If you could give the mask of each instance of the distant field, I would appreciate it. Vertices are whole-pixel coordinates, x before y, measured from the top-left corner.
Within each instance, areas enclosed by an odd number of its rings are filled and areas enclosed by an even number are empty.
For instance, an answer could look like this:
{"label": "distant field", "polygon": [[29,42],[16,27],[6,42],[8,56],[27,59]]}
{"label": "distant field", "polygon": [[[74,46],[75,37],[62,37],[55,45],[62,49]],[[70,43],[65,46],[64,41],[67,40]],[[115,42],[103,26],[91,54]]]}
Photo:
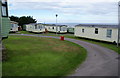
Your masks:
{"label": "distant field", "polygon": [[[117,47],[115,46],[117,45],[105,43],[97,41],[88,40],[80,38],[75,37],[74,34],[57,34],[57,35],[54,33],[47,33],[45,34],[38,34],[40,35],[47,36],[45,35],[50,36],[64,36],[68,38],[73,38],[74,39],[81,40],[95,44],[97,44],[104,47],[108,48],[115,51],[116,52],[120,54],[120,50],[117,49],[120,49],[120,46],[119,48]],[[26,31],[20,31],[20,33],[27,34],[33,34],[35,33],[30,33]]]}
{"label": "distant field", "polygon": [[45,38],[34,37],[18,36],[9,36],[9,38],[4,40],[3,39],[3,44],[6,46],[7,50],[6,49],[7,55],[7,61],[3,62],[3,76],[61,76],[66,75],[70,73],[80,64],[84,61],[87,55],[86,50],[82,47],[74,43],[67,41],[60,41],[59,39]]}

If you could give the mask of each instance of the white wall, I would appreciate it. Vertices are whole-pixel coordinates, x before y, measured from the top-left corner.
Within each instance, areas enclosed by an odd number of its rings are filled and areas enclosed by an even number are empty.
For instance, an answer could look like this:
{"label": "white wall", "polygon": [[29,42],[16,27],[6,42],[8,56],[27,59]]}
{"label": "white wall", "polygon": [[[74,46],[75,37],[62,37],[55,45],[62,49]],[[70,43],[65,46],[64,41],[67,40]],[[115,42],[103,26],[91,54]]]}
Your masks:
{"label": "white wall", "polygon": [[37,23],[37,28],[35,28],[35,25],[29,24],[27,25],[26,26],[26,31],[36,32],[37,33],[41,32],[45,32],[45,27],[41,24],[42,25],[38,24]]}
{"label": "white wall", "polygon": [[[118,36],[118,32],[117,28],[98,28],[98,34],[95,34],[95,28],[93,27],[83,27],[77,26],[76,28],[75,26],[75,31],[74,35],[78,37],[83,37],[93,39],[107,41],[112,42],[116,41],[117,43]],[[107,35],[107,29],[112,29],[112,34],[111,38],[108,38]],[[82,29],[84,29],[84,33],[83,34]]]}
{"label": "white wall", "polygon": [[57,26],[45,26],[46,29],[51,32],[56,32],[56,28],[57,28],[57,32],[64,33],[68,32],[67,31],[67,27],[66,26],[62,26],[60,29],[60,26],[55,27]]}
{"label": "white wall", "polygon": [[[36,33],[38,32],[39,33],[39,32],[45,32],[45,26],[41,24],[37,25],[37,27],[35,28],[35,26],[33,28],[32,32],[36,32]],[[36,28],[37,28],[37,29]]]}
{"label": "white wall", "polygon": [[29,24],[27,25],[26,26],[26,31],[30,31],[30,33],[33,29],[33,26]]}
{"label": "white wall", "polygon": [[[46,29],[51,32],[56,32],[56,26],[49,26],[45,26]],[[54,29],[52,28],[54,27]]]}
{"label": "white wall", "polygon": [[14,32],[18,31],[18,24],[11,23],[11,30],[9,31]]}

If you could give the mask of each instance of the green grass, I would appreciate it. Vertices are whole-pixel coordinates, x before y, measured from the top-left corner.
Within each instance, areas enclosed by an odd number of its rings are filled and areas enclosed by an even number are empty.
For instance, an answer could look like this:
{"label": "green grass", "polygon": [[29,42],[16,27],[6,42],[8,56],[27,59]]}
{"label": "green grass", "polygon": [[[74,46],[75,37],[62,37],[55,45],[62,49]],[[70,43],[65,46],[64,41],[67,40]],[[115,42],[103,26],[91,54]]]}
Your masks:
{"label": "green grass", "polygon": [[74,43],[67,41],[60,41],[59,39],[45,38],[32,37],[20,36],[9,36],[9,38],[3,41],[4,45],[6,46],[7,50],[6,50],[8,54],[7,55],[7,61],[3,62],[3,76],[61,76],[66,75],[72,72],[80,64],[84,61],[87,55],[86,50],[82,47]]}
{"label": "green grass", "polygon": [[35,33],[31,33],[26,31],[19,31],[15,33],[9,33],[12,34],[33,34]]}
{"label": "green grass", "polygon": [[[102,42],[90,40],[88,40],[81,38],[75,37],[74,34],[57,34],[57,35],[52,33],[49,33],[45,34],[41,34],[39,35],[48,36],[65,36],[66,38],[70,38],[84,41],[88,42],[102,46],[110,49],[120,54],[120,50],[118,50],[120,47],[119,48],[115,45],[114,44],[110,44]],[[19,31],[22,32],[24,34],[28,34],[26,33],[32,34],[34,33],[29,33],[30,32],[24,31],[25,32]]]}
{"label": "green grass", "polygon": [[105,47],[114,51],[120,54],[120,50],[117,50],[120,49],[120,47],[118,48],[117,45],[115,45],[111,43],[100,42],[100,41],[89,40],[81,38],[70,36],[71,37],[66,36],[64,37],[71,38],[84,41],[95,44],[100,45],[100,46]]}
{"label": "green grass", "polygon": [[2,75],[2,62],[0,62],[0,78]]}
{"label": "green grass", "polygon": [[[120,49],[119,51],[120,47],[120,45],[118,49],[117,45],[111,43],[107,43],[98,41],[90,40],[78,37],[75,37],[74,34],[58,34],[57,36],[63,36],[67,38],[70,38],[84,41],[95,44],[100,45],[100,46],[108,48],[120,54]],[[52,36],[56,36],[57,35],[50,35]]]}
{"label": "green grass", "polygon": [[[45,35],[49,36],[69,36],[67,37],[71,36],[70,37],[75,35],[73,34],[58,34],[56,35],[56,33],[39,33],[35,35],[41,35],[45,36],[43,35],[47,36]],[[13,34],[35,34],[36,33],[31,33],[27,31],[19,31],[16,33]],[[12,34],[14,33],[10,33]]]}

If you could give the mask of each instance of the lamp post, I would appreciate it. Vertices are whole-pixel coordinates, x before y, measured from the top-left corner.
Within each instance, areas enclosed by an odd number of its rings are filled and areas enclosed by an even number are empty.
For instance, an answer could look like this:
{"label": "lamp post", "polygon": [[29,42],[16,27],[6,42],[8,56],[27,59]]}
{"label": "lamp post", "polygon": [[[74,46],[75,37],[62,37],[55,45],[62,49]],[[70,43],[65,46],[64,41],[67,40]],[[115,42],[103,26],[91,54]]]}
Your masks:
{"label": "lamp post", "polygon": [[118,3],[118,24],[119,22],[118,27],[118,38],[117,43],[117,47],[119,47],[119,43],[120,35],[120,0]]}
{"label": "lamp post", "polygon": [[56,13],[56,35],[57,33],[57,19],[58,15]]}

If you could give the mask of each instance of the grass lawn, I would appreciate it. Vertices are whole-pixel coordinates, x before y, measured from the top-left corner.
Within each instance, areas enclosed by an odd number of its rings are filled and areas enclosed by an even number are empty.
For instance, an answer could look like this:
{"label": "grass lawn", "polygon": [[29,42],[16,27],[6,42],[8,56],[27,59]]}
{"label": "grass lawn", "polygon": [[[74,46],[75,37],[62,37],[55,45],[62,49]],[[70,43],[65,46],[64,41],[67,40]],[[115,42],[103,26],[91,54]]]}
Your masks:
{"label": "grass lawn", "polygon": [[[120,49],[119,51],[120,47],[120,45],[118,49],[117,45],[110,43],[108,43],[97,41],[84,39],[83,38],[73,37],[72,36],[67,38],[71,38],[84,41],[95,44],[108,48],[120,54]],[[67,36],[66,35],[66,37],[67,37]]]}
{"label": "grass lawn", "polygon": [[[88,40],[80,38],[75,37],[74,34],[57,34],[57,35],[52,33],[48,33],[46,34],[39,34],[42,35],[55,36],[61,36],[61,35],[66,37],[69,38],[80,40],[81,40],[95,44],[97,44],[104,47],[108,48],[115,51],[116,52],[120,54],[120,50],[117,49],[120,49],[120,46],[119,48],[117,47],[115,46],[117,45],[105,43],[97,41]],[[34,34],[32,33],[31,33],[24,31],[19,31],[24,34],[30,33],[29,34]]]}
{"label": "grass lawn", "polygon": [[108,48],[120,54],[120,49],[119,51],[120,47],[120,45],[118,49],[117,45],[111,43],[107,43],[98,41],[90,40],[85,39],[73,36],[66,36],[64,37],[75,39],[84,41],[95,44]]}
{"label": "grass lawn", "polygon": [[0,62],[0,78],[2,75],[2,62]]}
{"label": "grass lawn", "polygon": [[15,33],[9,33],[12,34],[33,34],[35,33],[31,33],[26,31],[19,31]]}
{"label": "grass lawn", "polygon": [[4,40],[3,41],[4,45],[6,46],[7,50],[6,50],[8,54],[7,55],[7,61],[3,62],[3,76],[63,76],[68,74],[72,72],[78,66],[84,61],[87,55],[87,54],[86,50],[82,47],[74,43],[67,41],[60,41],[59,39],[45,38],[34,37],[18,36],[9,36],[9,38]]}

